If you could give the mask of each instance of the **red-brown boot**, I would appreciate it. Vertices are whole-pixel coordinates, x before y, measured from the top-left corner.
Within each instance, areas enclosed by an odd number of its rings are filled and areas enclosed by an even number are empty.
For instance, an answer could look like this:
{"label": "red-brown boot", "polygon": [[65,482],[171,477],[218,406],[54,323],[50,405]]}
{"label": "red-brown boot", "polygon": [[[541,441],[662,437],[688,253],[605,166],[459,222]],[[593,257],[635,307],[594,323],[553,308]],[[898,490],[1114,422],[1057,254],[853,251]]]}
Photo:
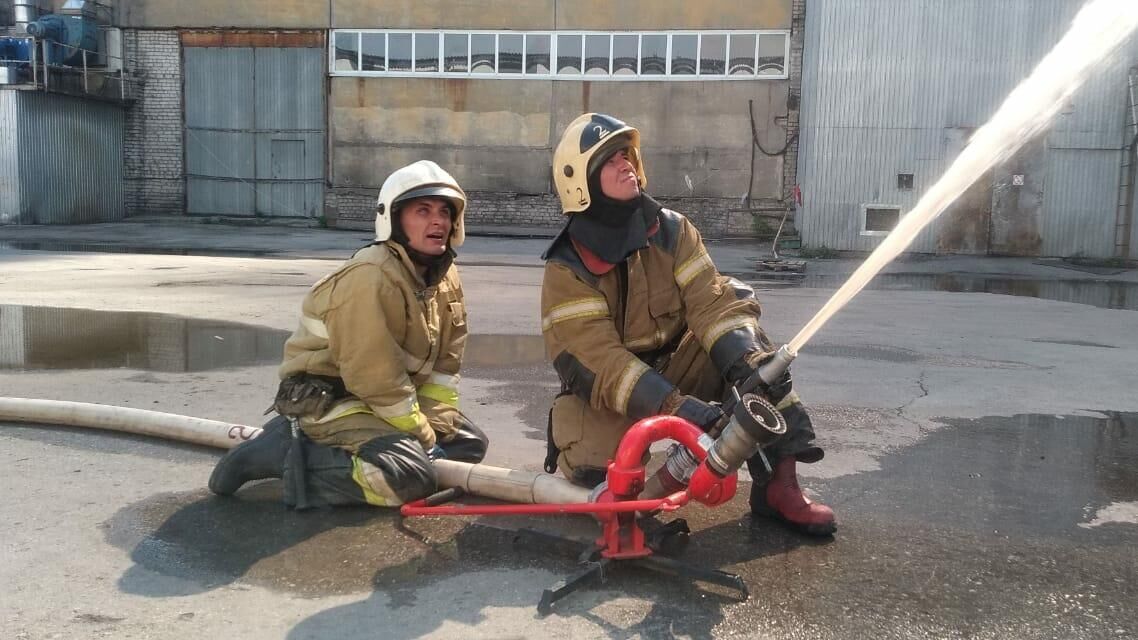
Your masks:
{"label": "red-brown boot", "polygon": [[752,488],[750,501],[753,514],[760,515],[781,521],[797,531],[811,535],[822,536],[832,535],[836,530],[836,524],[833,512],[829,507],[811,501],[805,496],[798,483],[796,473],[796,460],[792,457],[786,457],[775,466],[773,475],[765,486],[757,485]]}

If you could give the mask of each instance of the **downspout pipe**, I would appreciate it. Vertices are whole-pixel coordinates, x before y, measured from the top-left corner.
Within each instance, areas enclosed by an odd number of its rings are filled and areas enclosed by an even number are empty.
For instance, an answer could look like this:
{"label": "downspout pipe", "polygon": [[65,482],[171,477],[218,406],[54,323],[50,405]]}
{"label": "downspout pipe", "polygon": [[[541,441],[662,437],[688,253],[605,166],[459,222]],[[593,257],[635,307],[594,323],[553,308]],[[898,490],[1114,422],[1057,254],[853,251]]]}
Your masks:
{"label": "downspout pipe", "polygon": [[[0,397],[0,420],[46,426],[66,426],[99,429],[154,437],[221,449],[228,449],[260,435],[261,428],[174,414],[102,404],[38,399]],[[471,494],[505,501],[530,504],[571,504],[588,502],[589,491],[554,475],[439,459],[435,464],[441,488],[459,487]]]}

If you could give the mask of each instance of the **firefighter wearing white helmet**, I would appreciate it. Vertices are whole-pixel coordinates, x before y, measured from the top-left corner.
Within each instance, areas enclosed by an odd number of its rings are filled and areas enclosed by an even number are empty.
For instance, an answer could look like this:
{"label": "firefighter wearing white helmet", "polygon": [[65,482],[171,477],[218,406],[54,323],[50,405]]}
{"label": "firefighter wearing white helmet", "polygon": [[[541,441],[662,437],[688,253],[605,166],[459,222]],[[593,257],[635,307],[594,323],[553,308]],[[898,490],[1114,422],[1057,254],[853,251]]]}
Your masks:
{"label": "firefighter wearing white helmet", "polygon": [[[776,349],[759,326],[760,307],[750,287],[718,273],[696,229],[683,215],[663,207],[644,191],[647,184],[638,130],[611,116],[589,112],[570,122],[554,152],[552,174],[568,222],[546,252],[541,304],[543,333],[547,351],[563,384],[550,412],[545,467],[550,474],[559,469],[573,482],[591,487],[604,480],[606,468],[627,428],[637,419],[663,414],[677,415],[707,430],[725,420],[718,404],[731,386],[749,377]],[[805,497],[797,482],[795,463],[820,461],[824,453],[815,444],[812,423],[787,377],[763,390],[788,420],[788,434],[765,450],[774,470],[769,474],[758,457],[747,462],[754,482],[750,500],[753,513],[781,520],[802,533],[829,535],[837,529],[832,510]]]}
{"label": "firefighter wearing white helmet", "polygon": [[262,435],[229,451],[209,478],[211,491],[228,496],[249,480],[283,476],[285,503],[297,508],[343,504],[394,506],[424,497],[436,491],[437,480],[431,460],[440,457],[478,463],[485,455],[488,439],[459,409],[459,374],[467,333],[465,304],[453,252],[464,240],[463,217],[467,197],[453,177],[433,162],[422,160],[395,171],[381,186],[376,213],[376,240],[312,287],[302,303],[300,324],[286,343],[279,391],[272,408],[280,415],[268,423]]}

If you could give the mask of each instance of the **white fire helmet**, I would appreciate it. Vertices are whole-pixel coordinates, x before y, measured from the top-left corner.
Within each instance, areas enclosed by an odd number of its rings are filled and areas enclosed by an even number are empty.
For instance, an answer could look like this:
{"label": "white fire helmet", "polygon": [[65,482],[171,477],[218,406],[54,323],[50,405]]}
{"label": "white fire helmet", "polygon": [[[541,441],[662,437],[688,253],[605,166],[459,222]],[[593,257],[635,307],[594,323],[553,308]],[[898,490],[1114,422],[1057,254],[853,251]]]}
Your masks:
{"label": "white fire helmet", "polygon": [[563,213],[570,214],[587,210],[591,203],[588,182],[589,177],[613,151],[623,148],[627,149],[628,157],[638,177],[640,188],[644,189],[647,183],[640,151],[640,135],[638,130],[611,116],[595,113],[586,113],[573,120],[566,129],[554,152],[553,165],[553,177],[562,205]]}
{"label": "white fire helmet", "polygon": [[391,237],[393,213],[400,203],[416,198],[425,197],[443,198],[451,203],[455,215],[449,245],[452,249],[461,246],[465,238],[464,225],[464,212],[466,204],[466,195],[453,177],[434,162],[427,160],[420,160],[395,171],[384,181],[379,194],[376,212],[376,241],[386,241]]}

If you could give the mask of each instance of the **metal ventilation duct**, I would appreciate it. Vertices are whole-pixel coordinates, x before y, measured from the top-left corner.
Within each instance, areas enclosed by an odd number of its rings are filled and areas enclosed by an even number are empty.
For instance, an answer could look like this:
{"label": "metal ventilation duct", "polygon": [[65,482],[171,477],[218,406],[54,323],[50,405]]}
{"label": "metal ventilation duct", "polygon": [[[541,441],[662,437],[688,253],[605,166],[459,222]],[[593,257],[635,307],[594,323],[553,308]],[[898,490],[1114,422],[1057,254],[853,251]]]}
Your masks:
{"label": "metal ventilation duct", "polygon": [[13,0],[15,33],[18,35],[26,35],[26,25],[37,20],[40,15],[40,9],[38,0]]}

